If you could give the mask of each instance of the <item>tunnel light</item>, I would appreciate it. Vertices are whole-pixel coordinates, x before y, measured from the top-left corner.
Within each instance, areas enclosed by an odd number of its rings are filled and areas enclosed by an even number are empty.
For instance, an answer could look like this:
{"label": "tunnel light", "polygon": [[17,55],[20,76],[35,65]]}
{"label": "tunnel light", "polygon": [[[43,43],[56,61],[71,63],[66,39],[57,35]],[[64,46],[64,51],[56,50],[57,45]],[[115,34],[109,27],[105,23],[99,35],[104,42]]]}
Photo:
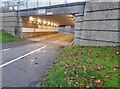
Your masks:
{"label": "tunnel light", "polygon": [[32,22],[35,23],[36,23],[36,21]]}
{"label": "tunnel light", "polygon": [[58,25],[59,24],[56,24],[56,28]]}
{"label": "tunnel light", "polygon": [[39,19],[36,21],[39,23],[41,23],[41,20]]}
{"label": "tunnel light", "polygon": [[44,24],[48,23],[44,20],[43,23]]}
{"label": "tunnel light", "polygon": [[31,21],[34,21],[34,18],[33,17],[29,17],[30,22]]}
{"label": "tunnel light", "polygon": [[57,24],[54,24],[55,27]]}
{"label": "tunnel light", "polygon": [[48,22],[48,26],[49,25],[52,23]]}
{"label": "tunnel light", "polygon": [[54,23],[51,23],[51,26],[54,26]]}

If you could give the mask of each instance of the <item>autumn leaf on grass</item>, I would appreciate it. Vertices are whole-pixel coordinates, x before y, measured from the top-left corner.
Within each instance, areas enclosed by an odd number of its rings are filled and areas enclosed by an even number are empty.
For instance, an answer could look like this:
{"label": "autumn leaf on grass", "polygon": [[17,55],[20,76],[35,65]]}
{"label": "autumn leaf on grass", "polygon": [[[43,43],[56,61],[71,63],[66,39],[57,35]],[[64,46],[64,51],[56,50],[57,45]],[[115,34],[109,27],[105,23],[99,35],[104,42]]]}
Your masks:
{"label": "autumn leaf on grass", "polygon": [[73,80],[75,78],[71,76],[67,78],[69,79],[67,80]]}
{"label": "autumn leaf on grass", "polygon": [[114,69],[114,71],[117,71],[119,68],[119,66],[115,66]]}
{"label": "autumn leaf on grass", "polygon": [[98,58],[102,56],[98,54],[97,56],[96,54],[96,58]]}
{"label": "autumn leaf on grass", "polygon": [[106,68],[103,66],[101,66],[99,65],[97,70],[100,71],[104,69]]}
{"label": "autumn leaf on grass", "polygon": [[99,79],[96,80],[97,86],[99,89],[100,87],[103,83],[103,80]]}
{"label": "autumn leaf on grass", "polygon": [[115,52],[117,51],[111,53],[114,54],[119,55],[120,53],[120,51]]}
{"label": "autumn leaf on grass", "polygon": [[71,80],[69,81],[68,82],[67,84],[69,85],[72,85],[73,81]]}
{"label": "autumn leaf on grass", "polygon": [[77,85],[79,85],[79,82],[74,83]]}
{"label": "autumn leaf on grass", "polygon": [[71,52],[70,54],[73,56],[82,55],[82,52]]}
{"label": "autumn leaf on grass", "polygon": [[97,84],[97,88],[100,88],[100,85],[102,84]]}
{"label": "autumn leaf on grass", "polygon": [[87,55],[90,56],[90,52],[87,52]]}
{"label": "autumn leaf on grass", "polygon": [[111,78],[115,75],[113,74],[109,74],[105,76],[107,77],[106,78],[112,79]]}
{"label": "autumn leaf on grass", "polygon": [[89,70],[90,68],[90,71],[93,67],[94,66],[90,64]]}
{"label": "autumn leaf on grass", "polygon": [[94,76],[90,76],[91,80],[92,79],[96,78]]}
{"label": "autumn leaf on grass", "polygon": [[64,73],[65,74],[67,74],[66,70]]}
{"label": "autumn leaf on grass", "polygon": [[84,87],[85,85],[82,83],[80,83],[80,87]]}
{"label": "autumn leaf on grass", "polygon": [[71,66],[70,65],[68,62],[64,68],[65,68],[65,69]]}
{"label": "autumn leaf on grass", "polygon": [[84,65],[83,67],[84,71],[85,74],[87,70],[87,69]]}
{"label": "autumn leaf on grass", "polygon": [[78,74],[74,75],[77,77],[80,75]]}

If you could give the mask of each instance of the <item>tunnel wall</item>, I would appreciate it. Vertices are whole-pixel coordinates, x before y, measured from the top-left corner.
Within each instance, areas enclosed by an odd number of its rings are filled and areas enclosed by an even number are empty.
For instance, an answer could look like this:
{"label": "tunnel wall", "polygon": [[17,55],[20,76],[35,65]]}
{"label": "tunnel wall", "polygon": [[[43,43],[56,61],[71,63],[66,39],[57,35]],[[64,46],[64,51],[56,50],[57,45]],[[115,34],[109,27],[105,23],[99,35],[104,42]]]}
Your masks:
{"label": "tunnel wall", "polygon": [[49,35],[58,33],[56,32],[23,32],[23,38],[24,38],[37,37],[38,36],[39,37],[45,35]]}
{"label": "tunnel wall", "polygon": [[58,27],[57,29],[59,33],[64,33],[62,34],[67,33],[74,33],[75,29],[74,31],[74,25],[73,27],[69,26],[64,26],[66,27]]}
{"label": "tunnel wall", "polygon": [[52,34],[53,34],[57,33],[56,28],[56,27],[49,26],[45,25],[39,25],[36,23],[34,23],[28,20],[30,19],[26,18],[23,17],[22,20],[22,37],[25,38],[33,37],[37,36],[35,37],[44,35],[49,34],[47,35]]}
{"label": "tunnel wall", "polygon": [[17,12],[13,11],[14,12],[2,12],[1,10],[0,15],[0,19],[1,17],[0,22],[1,24],[0,29],[2,29],[2,30],[12,34],[15,36],[20,37],[20,32],[21,34],[20,30],[21,32],[21,26],[20,28],[21,24],[19,24],[19,20]]}
{"label": "tunnel wall", "polygon": [[74,45],[92,46],[97,46],[102,45],[100,46],[115,45],[120,45],[120,40],[118,38],[120,37],[118,37],[120,33],[119,25],[120,17],[119,15],[120,11],[119,3],[117,2],[87,2],[85,7],[84,14],[85,15],[81,15],[77,14],[76,16],[75,31],[75,36]]}
{"label": "tunnel wall", "polygon": [[33,37],[37,36],[35,37],[40,36],[52,34],[59,33],[54,29],[56,28],[52,29],[54,28],[51,28],[52,30],[49,29],[49,31],[47,27],[46,29],[42,27],[43,28],[22,28],[22,37],[25,38]]}

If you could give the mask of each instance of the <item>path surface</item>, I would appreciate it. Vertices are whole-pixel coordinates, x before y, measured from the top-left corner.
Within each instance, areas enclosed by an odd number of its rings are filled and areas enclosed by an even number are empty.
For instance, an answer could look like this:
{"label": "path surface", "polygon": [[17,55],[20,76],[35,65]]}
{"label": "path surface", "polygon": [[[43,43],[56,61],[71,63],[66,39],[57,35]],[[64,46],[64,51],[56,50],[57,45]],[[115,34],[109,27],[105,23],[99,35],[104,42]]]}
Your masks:
{"label": "path surface", "polygon": [[5,49],[1,50],[2,52],[2,63],[0,66],[1,69],[2,67],[2,83],[3,87],[24,87],[35,86],[38,82],[42,81],[45,75],[51,67],[51,65],[56,58],[58,57],[61,52],[61,51],[64,47],[69,45],[71,42],[71,36],[69,35],[62,35],[58,37],[57,36],[53,38],[45,40],[40,41],[39,38],[29,39],[29,41],[27,42],[25,41],[16,43],[4,44],[3,47]]}

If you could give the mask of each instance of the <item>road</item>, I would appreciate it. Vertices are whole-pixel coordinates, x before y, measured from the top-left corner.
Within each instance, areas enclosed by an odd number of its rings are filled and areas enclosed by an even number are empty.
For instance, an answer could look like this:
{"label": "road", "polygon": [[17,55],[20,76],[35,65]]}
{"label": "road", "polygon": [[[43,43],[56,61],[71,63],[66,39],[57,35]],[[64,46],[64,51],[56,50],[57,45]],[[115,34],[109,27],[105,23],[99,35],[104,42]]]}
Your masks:
{"label": "road", "polygon": [[[29,87],[29,86],[33,87],[33,86],[35,87],[37,83],[42,81],[47,73],[49,69],[51,69],[53,61],[60,55],[61,51],[64,47],[69,45],[71,42],[71,35],[60,35],[56,36],[55,36],[52,38],[47,37],[49,38],[41,41],[39,37],[34,38],[30,38],[26,41],[30,40],[28,41],[33,40],[30,42],[27,43],[29,44],[25,44],[22,41],[17,43],[13,43],[12,46],[11,47],[9,43],[7,47],[4,43],[4,45],[2,45],[6,47],[2,47],[5,48],[1,50],[2,52],[2,63],[0,66],[0,67],[2,70],[2,86],[5,87]],[[18,44],[18,46],[16,45],[17,46],[13,45],[14,44]],[[24,45],[20,45],[20,44],[24,44]]]}

